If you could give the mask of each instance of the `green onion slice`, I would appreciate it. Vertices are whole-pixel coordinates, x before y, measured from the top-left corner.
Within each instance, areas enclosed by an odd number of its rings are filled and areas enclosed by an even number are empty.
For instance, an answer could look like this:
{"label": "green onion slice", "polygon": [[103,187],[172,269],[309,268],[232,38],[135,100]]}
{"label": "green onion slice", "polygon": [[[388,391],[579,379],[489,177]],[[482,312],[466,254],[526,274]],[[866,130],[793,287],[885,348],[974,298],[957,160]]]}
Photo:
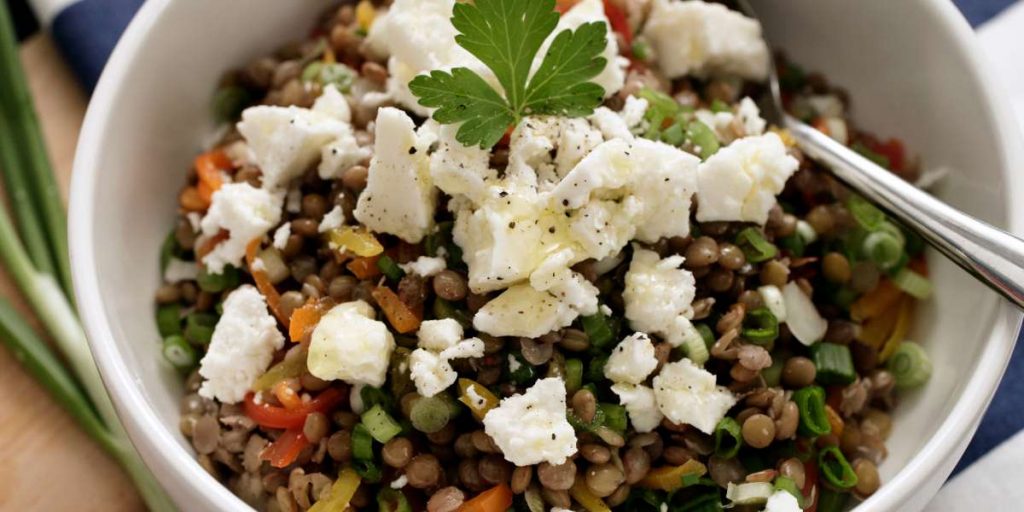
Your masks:
{"label": "green onion slice", "polygon": [[158,331],[162,337],[182,334],[181,319],[181,306],[177,303],[160,306],[157,308],[156,319]]}
{"label": "green onion slice", "polygon": [[852,383],[857,377],[850,350],[848,346],[833,343],[823,342],[811,346],[812,358],[816,368],[816,382],[825,385],[846,385]]}
{"label": "green onion slice", "polygon": [[752,310],[745,315],[745,323],[752,325],[743,329],[741,334],[743,338],[755,344],[763,346],[769,345],[778,337],[779,331],[779,324],[777,318],[766,306]]}
{"label": "green onion slice", "polygon": [[212,314],[193,311],[186,316],[184,335],[186,340],[195,345],[206,345],[210,343],[218,320],[217,316]]}
{"label": "green onion slice", "polygon": [[165,359],[173,365],[177,369],[184,371],[190,370],[195,366],[198,361],[197,354],[193,347],[186,342],[184,338],[178,335],[173,335],[165,338],[162,347],[162,353]]}
{"label": "green onion slice", "polygon": [[847,208],[855,220],[865,230],[870,232],[877,231],[886,220],[885,214],[874,205],[865,200],[862,196],[852,195],[847,202]]}
{"label": "green onion slice", "polygon": [[393,282],[398,281],[406,274],[393,259],[386,255],[381,255],[377,262],[377,266],[386,277]]}
{"label": "green onion slice", "polygon": [[599,312],[593,315],[581,317],[581,322],[585,332],[588,336],[591,346],[598,349],[604,348],[614,341],[614,333],[612,329],[608,317]]}
{"label": "green onion slice", "polygon": [[223,272],[219,274],[210,274],[205,266],[201,267],[196,280],[198,285],[201,290],[212,293],[217,293],[229,289],[237,287],[240,282],[240,275],[239,271],[236,267],[228,265],[224,267]]}
{"label": "green onion slice", "polygon": [[724,417],[716,426],[714,432],[714,450],[716,455],[723,458],[728,459],[735,457],[739,452],[742,445],[742,438],[741,427],[737,421],[730,417]]}
{"label": "green onion slice", "polygon": [[377,496],[378,512],[412,512],[412,509],[405,495],[399,490],[388,487],[385,487],[379,491]]}
{"label": "green onion slice", "polygon": [[799,505],[803,508],[805,505],[805,498],[793,479],[789,477],[780,475],[775,478],[774,487],[777,491],[779,490],[784,491],[789,493],[797,499]]}
{"label": "green onion slice", "polygon": [[930,378],[932,371],[932,364],[926,351],[919,344],[903,340],[887,362],[887,367],[895,378],[897,387],[906,389],[921,386]]}
{"label": "green onion slice", "polygon": [[416,400],[410,412],[410,419],[415,429],[428,434],[437,432],[444,428],[449,422],[451,415],[450,407],[446,401],[437,396],[432,397],[422,397]]}
{"label": "green onion slice", "polygon": [[930,280],[922,275],[905,267],[896,272],[892,277],[893,283],[899,288],[905,292],[918,299],[926,299],[932,294],[932,284]]}
{"label": "green onion slice", "polygon": [[374,457],[373,442],[373,437],[367,427],[363,423],[359,423],[353,429],[351,436],[351,445],[353,458],[362,461],[372,461]]}
{"label": "green onion slice", "polygon": [[904,257],[904,248],[905,240],[900,230],[890,223],[884,222],[877,230],[870,233],[864,238],[861,249],[863,256],[874,263],[883,270],[888,270],[897,266]]}
{"label": "green onion slice", "polygon": [[624,406],[610,403],[601,403],[597,406],[604,414],[604,425],[620,434],[624,434],[628,426],[627,414]]}
{"label": "green onion slice", "polygon": [[777,248],[765,239],[764,235],[758,228],[752,227],[748,227],[739,232],[736,237],[735,242],[743,251],[748,262],[755,263],[760,263],[771,259],[775,257],[777,253]]}
{"label": "green onion slice", "polygon": [[382,444],[387,442],[396,435],[401,432],[402,428],[378,403],[361,415],[362,422],[374,440]]}
{"label": "green onion slice", "polygon": [[583,369],[583,364],[581,360],[572,358],[565,361],[565,382],[567,393],[570,396],[582,387]]}
{"label": "green onion slice", "polygon": [[694,120],[689,125],[687,131],[687,139],[697,148],[699,148],[699,154],[702,160],[706,160],[716,153],[720,147],[717,137],[713,131],[706,125],[700,121]]}
{"label": "green onion slice", "polygon": [[855,486],[858,480],[857,475],[841,451],[837,446],[828,446],[820,451],[818,457],[818,461],[822,476],[829,484],[836,488],[843,489],[849,489]]}
{"label": "green onion slice", "polygon": [[800,419],[799,430],[802,436],[815,437],[830,433],[831,429],[825,409],[825,390],[819,386],[812,385],[796,391],[793,395],[793,400],[798,406]]}

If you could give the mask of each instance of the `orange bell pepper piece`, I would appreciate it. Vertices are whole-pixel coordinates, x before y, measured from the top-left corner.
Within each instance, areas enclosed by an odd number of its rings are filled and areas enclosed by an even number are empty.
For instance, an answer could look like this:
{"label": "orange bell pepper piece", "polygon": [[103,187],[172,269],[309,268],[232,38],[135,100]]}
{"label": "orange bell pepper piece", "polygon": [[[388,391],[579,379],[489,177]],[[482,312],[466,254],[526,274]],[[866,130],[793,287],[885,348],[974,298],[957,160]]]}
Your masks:
{"label": "orange bell pepper piece", "polygon": [[260,238],[256,238],[249,243],[246,249],[246,262],[257,288],[264,297],[270,310],[282,325],[289,326],[289,319],[283,313],[280,308],[280,295],[267,275],[266,271],[255,266],[256,257],[261,244]]}
{"label": "orange bell pepper piece", "polygon": [[231,161],[223,151],[218,148],[209,152],[201,154],[195,159],[194,163],[199,181],[198,182],[197,189],[200,197],[208,207],[212,202],[212,196],[223,184],[223,179],[221,175],[222,170],[232,169],[233,165]]}
{"label": "orange bell pepper piece", "polygon": [[422,320],[422,316],[417,314],[396,295],[393,291],[386,287],[382,286],[378,286],[371,293],[373,297],[384,313],[389,322],[396,331],[401,334],[412,332],[418,329]]}
{"label": "orange bell pepper piece", "polygon": [[864,294],[853,303],[850,310],[851,318],[856,321],[864,321],[879,315],[897,304],[897,302],[904,293],[889,280],[885,279],[879,283],[876,288]]}
{"label": "orange bell pepper piece", "polygon": [[458,512],[505,512],[512,505],[513,499],[513,495],[511,490],[506,484],[500,484],[481,493],[463,504],[459,507]]}

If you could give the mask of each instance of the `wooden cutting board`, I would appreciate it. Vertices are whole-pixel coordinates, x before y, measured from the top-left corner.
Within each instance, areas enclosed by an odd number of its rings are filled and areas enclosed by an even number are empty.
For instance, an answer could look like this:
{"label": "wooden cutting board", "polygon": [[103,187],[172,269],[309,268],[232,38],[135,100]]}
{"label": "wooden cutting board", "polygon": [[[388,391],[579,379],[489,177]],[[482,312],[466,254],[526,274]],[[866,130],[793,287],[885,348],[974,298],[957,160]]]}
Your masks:
{"label": "wooden cutting board", "polygon": [[[0,511],[133,511],[145,509],[130,481],[111,458],[79,430],[71,418],[17,363],[6,349],[0,348],[0,462]],[[48,37],[37,35],[22,46],[21,53],[54,167],[66,199],[75,145],[85,111],[86,99]],[[6,274],[0,276],[0,292],[28,316],[29,312]]]}

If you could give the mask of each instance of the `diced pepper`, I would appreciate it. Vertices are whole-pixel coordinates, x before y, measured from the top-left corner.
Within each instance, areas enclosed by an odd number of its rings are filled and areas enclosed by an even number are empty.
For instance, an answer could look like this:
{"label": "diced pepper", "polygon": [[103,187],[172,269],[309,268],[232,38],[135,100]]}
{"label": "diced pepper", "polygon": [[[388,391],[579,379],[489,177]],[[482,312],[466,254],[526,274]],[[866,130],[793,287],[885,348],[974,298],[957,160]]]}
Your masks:
{"label": "diced pepper", "polygon": [[332,486],[328,496],[316,502],[309,510],[309,512],[339,512],[347,509],[351,500],[358,488],[361,482],[361,478],[352,468],[345,468],[340,471],[338,478]]}
{"label": "diced pepper", "polygon": [[876,350],[880,350],[889,336],[893,331],[899,317],[900,307],[892,307],[869,319],[864,323],[857,336],[857,339],[866,345]]}
{"label": "diced pepper", "polygon": [[267,461],[275,468],[283,468],[293,463],[298,457],[302,450],[310,444],[302,432],[302,427],[287,430],[276,440],[265,448],[260,455],[260,458]]}
{"label": "diced pepper", "polygon": [[264,403],[259,404],[255,403],[255,395],[251,393],[246,396],[243,406],[244,413],[259,425],[267,428],[282,429],[300,428],[304,425],[307,415],[313,412],[326,412],[344,402],[348,392],[333,386],[322,392],[315,398],[307,402],[304,401],[301,407],[294,409],[288,409]]}
{"label": "diced pepper", "polygon": [[231,169],[233,166],[231,161],[223,151],[219,149],[214,150],[200,155],[195,159],[194,165],[197,172],[198,180],[197,190],[200,197],[207,207],[212,203],[212,196],[223,184],[223,179],[221,175],[222,170]]}
{"label": "diced pepper", "polygon": [[306,304],[294,310],[289,320],[289,336],[292,342],[301,342],[306,336],[310,334],[319,322],[324,313],[328,311],[333,304],[331,300],[316,300],[310,299]]}
{"label": "diced pepper", "polygon": [[333,229],[327,232],[327,238],[332,247],[340,251],[348,252],[360,257],[365,257],[376,256],[384,252],[384,248],[374,235],[364,228],[358,228],[350,226],[344,226],[339,228]]}
{"label": "diced pepper", "polygon": [[[459,401],[466,405],[471,411],[475,418],[482,421],[484,417],[490,410],[498,405],[499,399],[489,390],[484,386],[470,379],[464,378],[460,378],[458,381],[460,391],[459,396]],[[476,397],[476,399],[470,394],[470,388]]]}
{"label": "diced pepper", "polygon": [[831,429],[831,433],[836,435],[838,439],[841,438],[844,430],[844,421],[832,406],[826,404],[825,409],[826,416]]}
{"label": "diced pepper", "polygon": [[504,512],[512,505],[513,499],[513,495],[511,489],[505,484],[500,484],[479,494],[459,507],[458,512]]}
{"label": "diced pepper", "polygon": [[363,31],[368,32],[374,21],[376,16],[376,10],[374,7],[372,2],[368,0],[361,0],[357,5],[355,13],[358,27]]}
{"label": "diced pepper", "polygon": [[257,254],[259,250],[261,242],[261,238],[256,238],[249,243],[246,249],[246,261],[257,288],[264,297],[270,310],[282,325],[287,327],[289,323],[289,319],[284,315],[280,308],[280,294],[271,282],[266,272],[255,264]]}
{"label": "diced pepper", "polygon": [[653,469],[638,483],[639,487],[670,492],[677,490],[683,486],[683,476],[692,475],[702,476],[706,473],[707,469],[704,464],[692,459],[681,465],[677,466],[665,466]]}
{"label": "diced pepper", "polygon": [[913,310],[915,301],[907,296],[902,302],[899,307],[899,314],[895,325],[891,333],[882,348],[879,354],[879,361],[884,362],[896,351],[899,346],[905,339],[913,318]]}
{"label": "diced pepper", "polygon": [[306,363],[306,357],[304,356],[287,358],[271,367],[253,383],[252,390],[257,392],[271,389],[274,385],[283,380],[291,378],[299,378],[307,368]]}
{"label": "diced pepper", "polygon": [[422,315],[418,315],[395,294],[391,289],[383,286],[379,286],[372,291],[371,294],[384,313],[389,322],[398,333],[404,334],[412,332],[418,329],[422,320]]}
{"label": "diced pepper", "polygon": [[297,410],[302,408],[304,404],[301,398],[291,386],[289,386],[287,380],[281,380],[272,387],[273,394],[284,407],[289,410]]}
{"label": "diced pepper", "polygon": [[605,502],[590,491],[582,478],[577,478],[570,490],[570,494],[574,500],[589,512],[611,512],[611,510]]}
{"label": "diced pepper", "polygon": [[374,278],[382,274],[377,263],[380,255],[375,256],[354,258],[345,267],[354,274],[357,278],[365,280]]}
{"label": "diced pepper", "polygon": [[896,305],[898,301],[903,294],[890,280],[886,279],[879,283],[876,288],[866,293],[859,298],[852,304],[850,310],[851,318],[856,321],[864,321],[877,316]]}

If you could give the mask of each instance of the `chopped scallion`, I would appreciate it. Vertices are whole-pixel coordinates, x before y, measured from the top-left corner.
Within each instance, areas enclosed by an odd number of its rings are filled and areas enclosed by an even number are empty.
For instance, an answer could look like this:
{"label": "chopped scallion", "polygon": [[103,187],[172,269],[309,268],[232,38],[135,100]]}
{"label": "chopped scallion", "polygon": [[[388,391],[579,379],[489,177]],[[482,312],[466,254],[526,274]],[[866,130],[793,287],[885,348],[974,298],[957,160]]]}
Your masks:
{"label": "chopped scallion", "polygon": [[218,274],[210,274],[205,266],[201,268],[196,279],[198,285],[201,290],[212,293],[217,293],[229,289],[237,287],[240,281],[240,275],[239,271],[236,267],[228,265],[224,267],[222,273]]}
{"label": "chopped scallion", "polygon": [[733,458],[738,454],[742,444],[742,438],[741,427],[737,421],[730,417],[726,417],[719,421],[714,430],[714,448],[716,456],[728,459]]}
{"label": "chopped scallion", "polygon": [[582,386],[583,368],[582,360],[577,359],[569,359],[565,361],[565,382],[567,393],[570,396]]}
{"label": "chopped scallion", "polygon": [[735,242],[743,251],[748,262],[755,263],[763,262],[774,258],[777,253],[777,248],[765,239],[764,235],[758,228],[752,227],[748,227],[739,232],[736,237]]}
{"label": "chopped scallion", "polygon": [[926,351],[919,344],[908,341],[903,341],[888,360],[887,367],[895,378],[897,387],[906,389],[917,387],[923,384],[930,378],[932,371],[932,364]]}
{"label": "chopped scallion", "polygon": [[858,480],[856,473],[845,457],[837,446],[828,446],[820,451],[818,455],[818,462],[822,477],[831,485],[836,488],[843,489],[848,489],[853,487],[857,484]]}
{"label": "chopped scallion", "polygon": [[598,408],[604,412],[604,425],[610,428],[620,434],[624,434],[628,426],[627,415],[625,407],[621,405],[606,403],[600,403]]}
{"label": "chopped scallion", "polygon": [[384,487],[379,492],[377,496],[378,512],[412,512],[412,509],[404,493],[399,490],[388,487]]}
{"label": "chopped scallion", "polygon": [[649,56],[649,45],[642,41],[633,41],[632,48],[632,52],[634,59],[641,61],[646,61]]}
{"label": "chopped scallion", "polygon": [[815,344],[811,347],[812,359],[816,368],[816,382],[825,385],[846,385],[852,383],[856,378],[856,373],[853,363],[851,353],[848,346],[825,342]]}
{"label": "chopped scallion", "polygon": [[922,275],[905,267],[895,273],[892,277],[892,282],[899,288],[910,295],[921,300],[926,299],[932,294],[932,284],[930,280]]}
{"label": "chopped scallion", "polygon": [[604,368],[607,363],[608,359],[606,356],[597,356],[592,359],[586,370],[586,381],[592,383],[602,382],[606,379],[604,375]]}
{"label": "chopped scallion", "polygon": [[892,269],[898,265],[904,254],[904,244],[902,239],[891,232],[886,230],[870,232],[864,239],[862,245],[862,252],[863,256],[884,270]]}
{"label": "chopped scallion", "polygon": [[210,343],[218,320],[217,316],[211,314],[196,312],[195,311],[188,314],[185,321],[184,338],[190,343],[194,345],[206,345]]}
{"label": "chopped scallion", "polygon": [[697,323],[695,327],[703,340],[705,344],[708,349],[713,346],[716,341],[715,335],[712,330],[707,324],[703,323]]}
{"label": "chopped scallion", "polygon": [[437,296],[434,301],[433,308],[434,315],[436,319],[454,319],[465,329],[472,327],[472,320],[469,314],[464,310],[459,308],[454,304]]}
{"label": "chopped scallion", "polygon": [[797,404],[800,419],[799,430],[800,434],[807,437],[815,437],[830,433],[831,429],[825,408],[825,390],[819,386],[812,385],[796,391],[793,395],[793,401]]}
{"label": "chopped scallion", "polygon": [[847,509],[846,505],[850,494],[846,492],[842,492],[826,487],[821,487],[817,507],[817,512],[841,512]]}
{"label": "chopped scallion", "polygon": [[431,397],[422,397],[418,398],[412,407],[410,413],[410,419],[415,429],[428,434],[437,432],[444,428],[448,423],[451,417],[451,409],[446,401],[438,396]]}
{"label": "chopped scallion", "polygon": [[509,376],[516,384],[523,385],[530,383],[534,379],[536,375],[534,367],[524,359],[521,353],[513,352],[508,354],[508,364]]}
{"label": "chopped scallion", "polygon": [[779,490],[784,491],[789,493],[797,499],[798,503],[802,508],[805,504],[805,499],[801,491],[797,486],[795,481],[789,477],[780,475],[775,478],[774,487],[777,491]]}
{"label": "chopped scallion", "polygon": [[381,255],[377,261],[377,265],[380,270],[390,281],[395,282],[399,281],[405,274],[405,273],[392,258],[386,255]]}
{"label": "chopped scallion", "polygon": [[731,112],[731,109],[728,104],[721,100],[716,98],[712,102],[710,106],[710,110],[715,113]]}
{"label": "chopped scallion", "polygon": [[687,131],[682,120],[678,120],[661,132],[661,141],[676,147],[680,146],[687,140]]}
{"label": "chopped scallion", "polygon": [[614,333],[609,323],[609,319],[603,314],[599,312],[593,315],[581,317],[581,323],[590,341],[591,347],[598,349],[604,348],[614,341]]}
{"label": "chopped scallion", "polygon": [[860,196],[856,195],[851,195],[847,202],[847,209],[859,225],[865,230],[871,232],[878,230],[883,223],[887,221],[884,213],[874,205],[870,203]]}
{"label": "chopped scallion", "polygon": [[156,320],[159,334],[163,337],[182,334],[181,319],[181,308],[179,304],[175,303],[157,307]]}
{"label": "chopped scallion", "polygon": [[178,243],[174,231],[172,231],[167,236],[161,246],[160,255],[160,266],[161,272],[165,271],[170,260],[175,257],[180,258],[184,252]]}
{"label": "chopped scallion", "polygon": [[225,86],[217,90],[213,98],[213,103],[212,108],[214,117],[217,121],[224,122],[230,122],[238,119],[242,111],[252,102],[252,98],[250,94],[246,89],[239,86]]}
{"label": "chopped scallion", "polygon": [[181,371],[189,371],[194,367],[198,360],[196,353],[193,347],[186,342],[184,338],[178,335],[173,335],[165,338],[162,347],[162,353],[165,359],[173,365],[177,369]]}
{"label": "chopped scallion", "polygon": [[766,306],[752,310],[746,314],[744,324],[749,325],[743,328],[741,334],[743,338],[757,345],[766,346],[771,345],[778,336],[779,332],[779,324],[777,318]]}
{"label": "chopped scallion", "polygon": [[383,475],[381,468],[371,459],[355,459],[352,464],[355,471],[362,479],[362,481],[369,483],[374,483],[379,482]]}
{"label": "chopped scallion", "polygon": [[402,427],[378,404],[364,412],[361,416],[362,422],[373,438],[378,442],[385,443],[402,431]]}
{"label": "chopped scallion", "polygon": [[364,424],[360,423],[353,428],[351,436],[351,443],[352,455],[354,459],[362,461],[372,461],[374,457],[373,438],[368,428]]}
{"label": "chopped scallion", "polygon": [[699,149],[699,154],[702,160],[706,160],[716,153],[720,147],[717,137],[713,131],[705,124],[694,119],[689,125],[687,131],[687,137],[694,146]]}

